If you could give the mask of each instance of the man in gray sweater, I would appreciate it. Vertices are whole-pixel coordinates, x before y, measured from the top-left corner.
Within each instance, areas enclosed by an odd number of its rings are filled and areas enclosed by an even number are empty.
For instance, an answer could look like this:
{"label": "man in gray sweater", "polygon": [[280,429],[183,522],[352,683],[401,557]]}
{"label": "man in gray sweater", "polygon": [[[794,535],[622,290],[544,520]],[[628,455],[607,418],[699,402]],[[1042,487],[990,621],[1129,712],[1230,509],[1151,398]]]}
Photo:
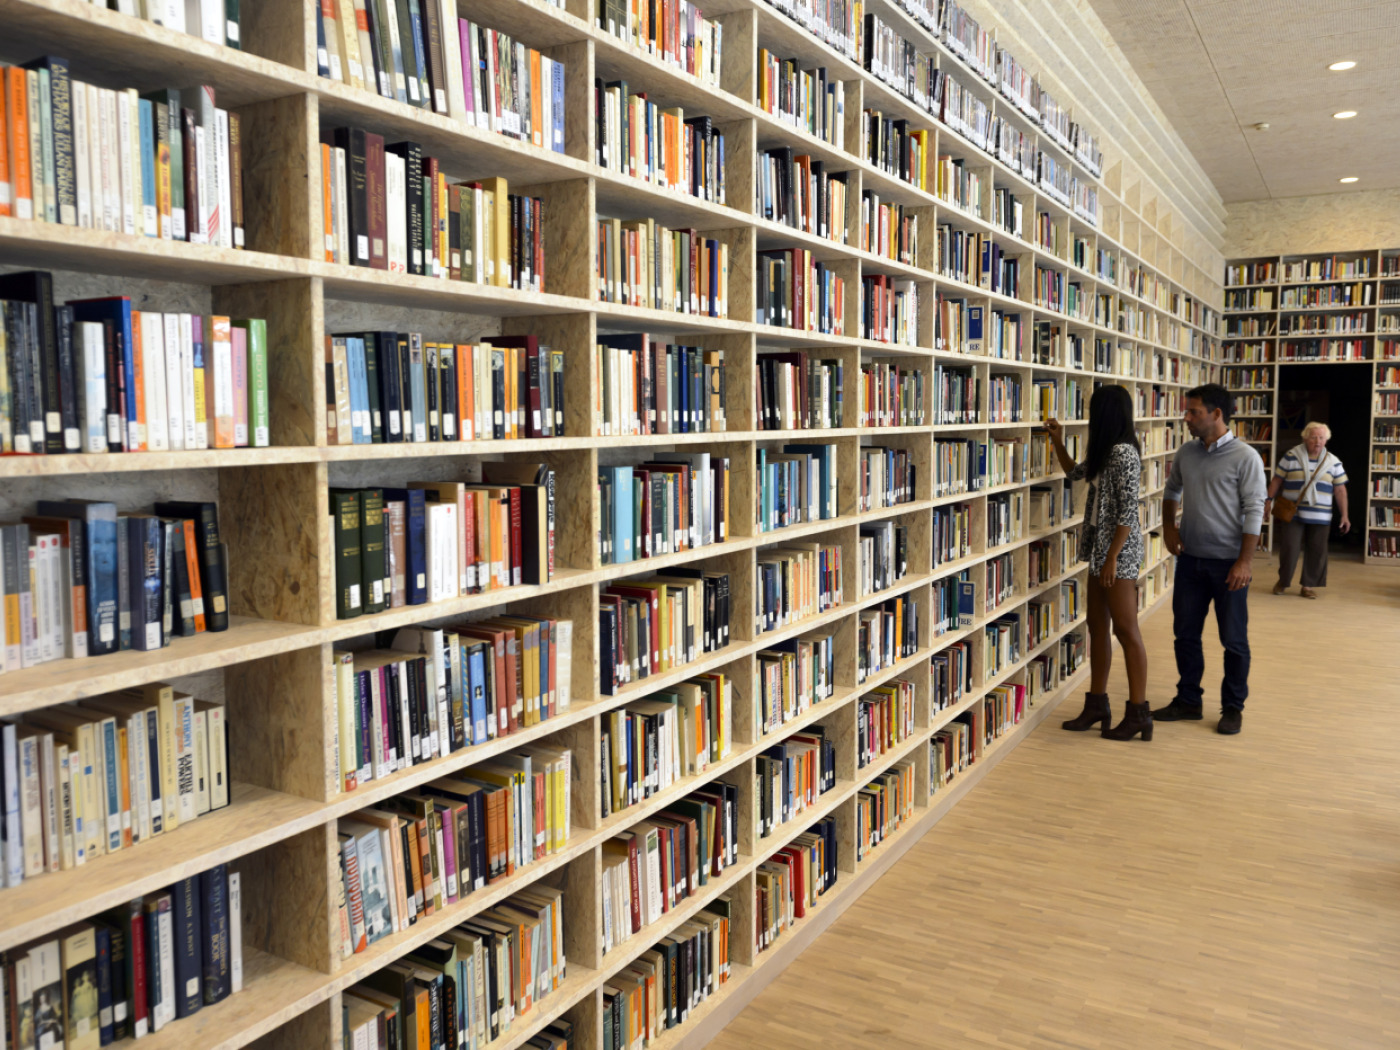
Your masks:
{"label": "man in gray sweater", "polygon": [[[1206,384],[1186,392],[1184,419],[1193,439],[1178,449],[1164,494],[1163,513],[1164,541],[1169,551],[1178,556],[1173,593],[1175,653],[1179,676],[1175,698],[1169,705],[1152,713],[1155,721],[1196,720],[1202,719],[1204,662],[1202,632],[1212,600],[1225,653],[1218,732],[1231,735],[1240,732],[1250,664],[1247,600],[1253,557],[1261,530],[1266,492],[1265,470],[1259,453],[1227,429],[1235,405],[1229,392],[1219,384]],[[1179,505],[1182,509],[1180,526],[1176,525]]]}

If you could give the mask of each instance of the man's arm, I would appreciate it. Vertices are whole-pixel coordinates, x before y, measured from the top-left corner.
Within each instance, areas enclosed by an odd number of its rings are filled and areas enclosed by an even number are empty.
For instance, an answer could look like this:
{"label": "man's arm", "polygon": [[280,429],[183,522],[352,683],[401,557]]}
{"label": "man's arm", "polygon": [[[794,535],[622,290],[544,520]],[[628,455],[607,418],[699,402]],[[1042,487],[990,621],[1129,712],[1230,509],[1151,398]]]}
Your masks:
{"label": "man's arm", "polygon": [[1231,567],[1227,576],[1227,585],[1229,590],[1238,590],[1248,586],[1252,579],[1252,559],[1260,537],[1258,533],[1250,534],[1246,533],[1242,538],[1242,543],[1239,558]]}
{"label": "man's arm", "polygon": [[1163,505],[1163,538],[1165,546],[1172,555],[1179,555],[1182,551],[1182,545],[1177,525],[1179,503],[1178,499],[1164,498]]}
{"label": "man's arm", "polygon": [[1163,496],[1163,541],[1168,551],[1174,555],[1181,555],[1182,545],[1177,525],[1178,513],[1184,485],[1180,462],[1181,458],[1181,448],[1173,458],[1172,466]]}
{"label": "man's arm", "polygon": [[1262,528],[1266,486],[1262,462],[1256,454],[1245,470],[1240,482],[1240,503],[1243,533],[1240,554],[1228,573],[1227,584],[1229,590],[1238,590],[1247,586],[1252,578],[1252,561]]}

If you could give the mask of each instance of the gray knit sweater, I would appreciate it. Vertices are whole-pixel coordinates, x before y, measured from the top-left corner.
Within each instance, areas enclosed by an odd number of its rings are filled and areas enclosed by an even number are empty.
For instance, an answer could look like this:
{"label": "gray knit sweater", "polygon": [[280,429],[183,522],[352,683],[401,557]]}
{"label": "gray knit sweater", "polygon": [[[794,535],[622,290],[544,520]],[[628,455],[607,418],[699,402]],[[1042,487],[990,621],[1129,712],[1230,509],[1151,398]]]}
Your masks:
{"label": "gray knit sweater", "polygon": [[1180,531],[1184,552],[1197,557],[1234,560],[1239,557],[1243,536],[1260,534],[1266,490],[1265,474],[1260,454],[1246,443],[1231,435],[1209,452],[1203,440],[1190,440],[1177,451],[1163,497],[1183,504]]}

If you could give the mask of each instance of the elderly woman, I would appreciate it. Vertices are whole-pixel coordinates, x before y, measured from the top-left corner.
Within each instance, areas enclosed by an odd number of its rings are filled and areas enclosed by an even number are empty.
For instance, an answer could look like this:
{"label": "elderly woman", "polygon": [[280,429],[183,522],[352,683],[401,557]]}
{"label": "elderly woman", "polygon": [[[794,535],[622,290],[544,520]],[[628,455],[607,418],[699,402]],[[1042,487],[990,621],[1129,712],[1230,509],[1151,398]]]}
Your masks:
{"label": "elderly woman", "polygon": [[1302,432],[1303,442],[1278,459],[1269,488],[1266,512],[1271,512],[1276,498],[1280,495],[1296,504],[1297,509],[1291,521],[1275,520],[1274,525],[1279,562],[1279,577],[1272,594],[1284,594],[1290,586],[1297,561],[1302,551],[1301,597],[1317,598],[1315,589],[1326,585],[1329,535],[1332,521],[1334,496],[1340,515],[1339,529],[1344,534],[1350,530],[1346,484],[1348,479],[1341,461],[1325,449],[1332,432],[1326,424],[1314,421],[1307,424]]}

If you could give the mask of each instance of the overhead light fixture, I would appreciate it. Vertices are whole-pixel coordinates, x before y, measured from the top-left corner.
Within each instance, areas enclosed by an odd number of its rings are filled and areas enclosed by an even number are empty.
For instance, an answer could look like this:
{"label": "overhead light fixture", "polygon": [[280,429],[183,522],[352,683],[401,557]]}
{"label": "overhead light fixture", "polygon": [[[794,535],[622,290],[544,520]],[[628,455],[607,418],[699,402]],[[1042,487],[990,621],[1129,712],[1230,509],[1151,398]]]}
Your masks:
{"label": "overhead light fixture", "polygon": [[1334,119],[1343,120],[1354,118],[1357,114],[1357,111],[1345,110],[1333,114]]}
{"label": "overhead light fixture", "polygon": [[1350,60],[1345,60],[1331,63],[1327,68],[1332,71],[1343,71],[1352,69],[1358,64],[1354,61]]}
{"label": "overhead light fixture", "polygon": [[1345,184],[1349,184],[1359,182],[1358,177],[1352,176],[1348,177],[1339,178],[1339,182]]}

